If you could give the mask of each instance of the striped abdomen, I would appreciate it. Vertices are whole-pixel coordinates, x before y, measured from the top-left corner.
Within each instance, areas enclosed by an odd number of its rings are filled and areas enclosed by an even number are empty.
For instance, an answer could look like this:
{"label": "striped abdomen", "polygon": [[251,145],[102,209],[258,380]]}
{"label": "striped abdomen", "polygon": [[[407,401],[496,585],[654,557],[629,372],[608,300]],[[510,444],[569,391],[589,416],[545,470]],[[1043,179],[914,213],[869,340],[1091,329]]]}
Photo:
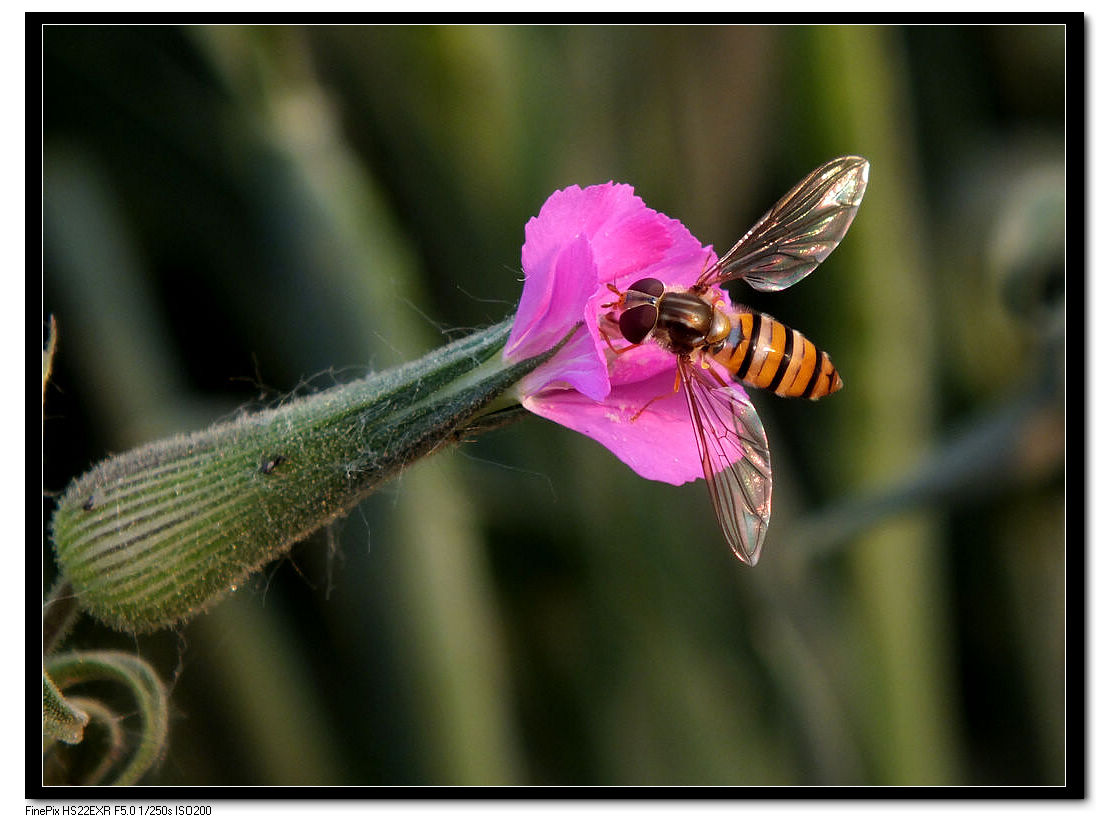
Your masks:
{"label": "striped abdomen", "polygon": [[712,356],[733,374],[737,380],[749,386],[768,389],[783,397],[803,397],[815,400],[839,390],[843,384],[828,355],[799,332],[788,327],[766,314],[755,312],[743,312],[730,315],[732,329],[722,348]]}

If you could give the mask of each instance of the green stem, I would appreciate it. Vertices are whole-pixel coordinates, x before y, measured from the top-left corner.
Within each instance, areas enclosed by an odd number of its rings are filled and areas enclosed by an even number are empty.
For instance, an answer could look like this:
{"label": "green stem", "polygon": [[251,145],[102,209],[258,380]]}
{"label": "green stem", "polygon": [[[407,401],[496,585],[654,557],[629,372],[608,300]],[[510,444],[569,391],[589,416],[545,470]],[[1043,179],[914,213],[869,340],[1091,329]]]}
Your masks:
{"label": "green stem", "polygon": [[53,533],[59,565],[85,609],[111,625],[131,631],[146,631],[180,622],[241,582],[248,574],[322,526],[345,513],[405,466],[470,432],[484,430],[490,422],[470,421],[558,349],[516,364],[504,363],[500,355],[511,328],[511,318],[404,366],[192,434],[155,442],[101,463],[69,485],[53,519]]}
{"label": "green stem", "polygon": [[43,634],[42,647],[43,655],[48,654],[55,649],[68,632],[78,616],[78,605],[71,585],[65,578],[57,580],[44,601],[42,623]]}
{"label": "green stem", "polygon": [[[65,690],[81,683],[96,680],[113,680],[129,689],[137,705],[137,713],[142,723],[142,729],[137,738],[139,742],[131,759],[112,782],[116,785],[133,785],[160,759],[165,746],[168,730],[168,707],[166,691],[152,667],[140,658],[125,652],[74,652],[57,655],[47,661],[47,673],[58,690]],[[107,756],[114,758],[119,752],[110,749]]]}

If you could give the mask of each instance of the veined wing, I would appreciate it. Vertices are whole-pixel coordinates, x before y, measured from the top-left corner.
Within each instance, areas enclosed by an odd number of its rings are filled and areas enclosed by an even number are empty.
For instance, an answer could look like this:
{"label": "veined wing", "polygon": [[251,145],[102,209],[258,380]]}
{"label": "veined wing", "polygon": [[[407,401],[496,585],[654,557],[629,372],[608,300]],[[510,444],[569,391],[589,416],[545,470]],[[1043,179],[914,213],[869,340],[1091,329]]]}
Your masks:
{"label": "veined wing", "polygon": [[741,388],[732,384],[721,385],[689,358],[683,356],[678,362],[705,477],[719,524],[730,547],[740,560],[753,566],[758,561],[770,516],[772,483],[769,452],[765,432],[756,411]]}
{"label": "veined wing", "polygon": [[830,161],[811,172],[782,198],[725,254],[698,279],[696,289],[739,278],[761,291],[777,291],[795,284],[814,270],[834,249],[846,233],[864,196],[870,164],[862,157],[846,156]]}

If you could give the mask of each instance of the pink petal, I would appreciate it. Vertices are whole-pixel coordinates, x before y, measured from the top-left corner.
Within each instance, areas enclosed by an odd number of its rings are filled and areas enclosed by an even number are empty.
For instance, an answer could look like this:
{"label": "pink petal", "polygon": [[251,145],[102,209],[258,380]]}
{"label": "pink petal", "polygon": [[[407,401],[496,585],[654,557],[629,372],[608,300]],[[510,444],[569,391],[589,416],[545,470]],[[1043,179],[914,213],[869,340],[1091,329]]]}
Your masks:
{"label": "pink petal", "polygon": [[521,381],[518,392],[523,397],[537,394],[553,384],[555,388],[571,387],[577,391],[568,393],[579,394],[596,401],[603,401],[610,391],[611,386],[603,355],[598,354],[596,342],[583,327],[551,360],[536,369]]}
{"label": "pink petal", "polygon": [[645,381],[614,387],[604,403],[596,403],[574,391],[551,391],[524,398],[523,403],[532,412],[593,438],[611,451],[643,478],[679,485],[702,476],[701,463],[686,401],[682,391],[674,392],[674,365],[671,369]]}
{"label": "pink petal", "polygon": [[[608,284],[624,289],[641,277],[656,277],[672,288],[690,287],[714,258],[710,247],[702,246],[684,225],[646,207],[629,185],[611,183],[583,188],[573,186],[553,194],[526,227],[522,261],[526,279],[517,316],[505,352],[506,359],[517,360],[549,350],[582,320],[585,327],[553,358],[522,381],[518,393],[529,410],[598,440],[643,477],[678,484],[700,476],[702,468],[684,395],[675,389],[676,357],[650,341],[630,349],[617,333],[607,342],[601,334],[599,321],[615,297]],[[617,356],[612,348],[626,349]]]}
{"label": "pink petal", "polygon": [[505,350],[510,359],[517,360],[540,354],[558,343],[574,325],[583,319],[585,302],[597,290],[596,269],[588,240],[578,235],[551,252],[543,268],[535,270],[525,266],[525,283],[513,328]]}
{"label": "pink petal", "polygon": [[[611,183],[583,188],[573,186],[552,194],[541,209],[539,215],[527,223],[522,260],[524,271],[530,274],[549,270],[554,256],[566,244],[578,236],[586,237],[594,248],[594,257],[600,268],[600,282],[607,281],[614,272],[634,271],[659,258],[669,242],[668,232],[660,229],[657,213],[647,208],[629,185]],[[620,263],[614,263],[613,257],[620,257]]]}

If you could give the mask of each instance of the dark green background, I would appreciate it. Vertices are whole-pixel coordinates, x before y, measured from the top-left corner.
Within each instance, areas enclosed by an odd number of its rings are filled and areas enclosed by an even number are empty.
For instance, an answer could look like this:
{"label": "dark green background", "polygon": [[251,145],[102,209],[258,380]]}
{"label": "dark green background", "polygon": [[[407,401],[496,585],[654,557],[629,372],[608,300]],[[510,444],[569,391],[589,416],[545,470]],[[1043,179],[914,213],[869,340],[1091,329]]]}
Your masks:
{"label": "dark green background", "polygon": [[398,362],[511,313],[520,293],[522,228],[555,188],[619,180],[721,252],[808,170],[837,154],[862,154],[872,162],[869,192],[843,245],[810,279],[781,295],[735,294],[805,332],[835,357],[847,388],[820,405],[756,395],[775,461],[775,513],[759,567],[741,567],[720,537],[702,481],[679,489],[643,481],[592,441],[540,419],[528,420],[423,463],[179,631],[132,638],[83,622],[70,645],[138,650],[172,685],[171,747],[151,782],[178,784],[1074,784],[1078,764],[1066,761],[1063,373],[1065,47],[1075,48],[1062,25],[949,27],[58,27],[43,29],[44,309],[57,318],[61,341],[45,411],[45,488],[52,492],[108,454]]}

